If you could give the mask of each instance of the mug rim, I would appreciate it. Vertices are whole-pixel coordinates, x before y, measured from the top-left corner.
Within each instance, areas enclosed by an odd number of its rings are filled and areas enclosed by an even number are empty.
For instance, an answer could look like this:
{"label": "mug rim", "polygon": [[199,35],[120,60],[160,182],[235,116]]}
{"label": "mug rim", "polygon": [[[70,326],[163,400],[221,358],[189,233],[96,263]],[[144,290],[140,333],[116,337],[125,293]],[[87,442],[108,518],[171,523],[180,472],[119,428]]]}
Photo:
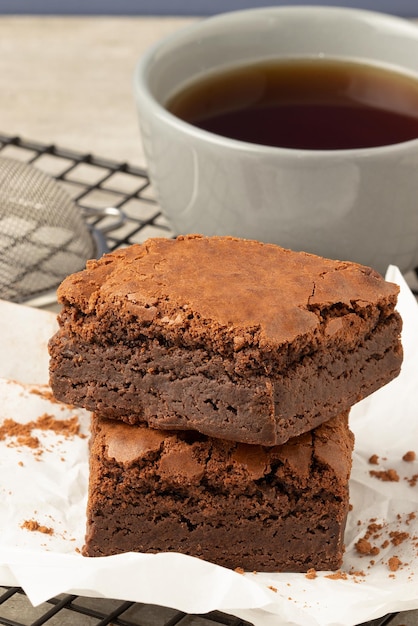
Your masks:
{"label": "mug rim", "polygon": [[[147,75],[151,63],[160,50],[167,45],[181,43],[184,38],[194,33],[198,34],[217,22],[223,24],[241,19],[250,19],[255,16],[301,15],[305,18],[311,15],[341,15],[376,21],[398,27],[414,35],[418,41],[418,25],[404,18],[382,12],[365,9],[319,5],[302,5],[292,6],[285,5],[281,6],[259,7],[223,12],[207,17],[185,26],[162,38],[149,47],[137,62],[134,72],[134,93],[136,102],[145,101],[148,107],[155,110],[156,117],[185,135],[208,144],[221,146],[228,149],[268,155],[278,155],[297,158],[333,158],[346,155],[357,155],[363,157],[382,155],[415,147],[418,143],[418,138],[386,145],[359,148],[319,149],[291,148],[248,142],[231,138],[202,129],[178,117],[172,113],[154,97],[149,88]],[[298,58],[318,58],[318,54],[304,55]],[[338,59],[338,55],[331,55],[329,59]],[[359,58],[352,57],[353,61],[359,61]],[[292,54],[290,58],[295,59],[296,55]],[[350,59],[346,56],[341,58]]]}

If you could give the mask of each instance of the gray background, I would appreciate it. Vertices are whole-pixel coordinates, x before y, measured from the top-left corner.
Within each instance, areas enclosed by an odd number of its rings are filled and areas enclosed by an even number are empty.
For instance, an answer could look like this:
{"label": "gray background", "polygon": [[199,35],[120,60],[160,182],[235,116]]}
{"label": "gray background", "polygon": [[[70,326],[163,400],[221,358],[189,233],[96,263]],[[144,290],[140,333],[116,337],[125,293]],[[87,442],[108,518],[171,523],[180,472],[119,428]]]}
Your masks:
{"label": "gray background", "polygon": [[418,17],[418,0],[287,0],[272,2],[260,0],[0,0],[0,14],[38,14],[119,15],[207,15],[235,9],[266,6],[313,4],[342,6],[360,8],[385,12],[406,17]]}

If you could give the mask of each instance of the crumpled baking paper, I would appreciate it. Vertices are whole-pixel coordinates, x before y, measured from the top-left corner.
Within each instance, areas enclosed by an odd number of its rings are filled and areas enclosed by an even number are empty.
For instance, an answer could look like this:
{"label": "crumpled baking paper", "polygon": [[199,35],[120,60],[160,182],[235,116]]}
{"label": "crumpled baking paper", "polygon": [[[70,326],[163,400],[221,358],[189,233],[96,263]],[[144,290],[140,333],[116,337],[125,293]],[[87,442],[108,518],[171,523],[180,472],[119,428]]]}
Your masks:
{"label": "crumpled baking paper", "polygon": [[[93,559],[82,557],[80,553],[84,538],[86,497],[88,476],[88,447],[89,413],[54,402],[47,393],[48,371],[47,341],[56,328],[55,314],[0,301],[2,325],[0,331],[0,429],[7,417],[23,423],[36,421],[44,413],[65,420],[77,415],[80,425],[80,434],[69,437],[42,430],[31,432],[39,438],[39,448],[31,448],[9,437],[0,440],[0,584],[21,586],[35,606],[60,592],[127,600],[167,606],[189,613],[205,613],[212,610],[220,610],[247,620],[255,626],[352,626],[392,612],[418,608],[418,460],[402,460],[406,452],[418,450],[418,305],[398,269],[391,265],[386,277],[402,286],[398,308],[403,318],[404,363],[400,377],[352,408],[350,420],[356,439],[350,488],[352,505],[346,529],[346,552],[340,573],[317,572],[308,577],[304,574],[237,573],[195,558],[177,554],[146,555],[133,553]],[[366,548],[361,555],[355,546],[362,538]],[[44,530],[27,530],[28,521]],[[389,474],[399,480],[381,480]],[[369,463],[374,454],[376,463]]]}

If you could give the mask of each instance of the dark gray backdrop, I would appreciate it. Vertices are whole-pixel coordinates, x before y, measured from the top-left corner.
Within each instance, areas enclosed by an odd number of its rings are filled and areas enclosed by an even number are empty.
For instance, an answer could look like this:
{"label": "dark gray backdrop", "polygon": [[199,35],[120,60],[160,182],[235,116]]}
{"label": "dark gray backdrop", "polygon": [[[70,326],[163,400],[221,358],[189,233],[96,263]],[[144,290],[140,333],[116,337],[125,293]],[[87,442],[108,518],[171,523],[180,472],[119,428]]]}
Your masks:
{"label": "dark gray backdrop", "polygon": [[418,0],[286,0],[281,1],[243,0],[0,0],[0,14],[63,14],[146,15],[208,15],[225,11],[260,6],[296,5],[305,4],[331,5],[370,9],[395,14],[404,17],[418,17]]}

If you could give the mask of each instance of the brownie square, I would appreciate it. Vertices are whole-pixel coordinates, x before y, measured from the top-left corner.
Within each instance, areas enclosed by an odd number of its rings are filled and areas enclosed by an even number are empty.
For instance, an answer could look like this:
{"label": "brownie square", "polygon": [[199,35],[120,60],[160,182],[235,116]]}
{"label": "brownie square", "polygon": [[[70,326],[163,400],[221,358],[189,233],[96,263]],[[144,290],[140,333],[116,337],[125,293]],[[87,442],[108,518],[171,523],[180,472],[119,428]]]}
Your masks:
{"label": "brownie square", "polygon": [[196,432],[160,431],[141,424],[136,427],[94,415],[92,425],[86,543],[82,551],[85,556],[104,556],[131,551],[154,553],[172,551],[192,555],[232,569],[240,567],[245,570],[305,572],[309,569],[334,570],[341,566],[343,554],[343,538],[349,503],[349,480],[353,439],[346,412],[281,446],[265,447],[211,438]]}
{"label": "brownie square", "polygon": [[400,339],[401,319],[395,309],[399,289],[371,269],[351,262],[336,261],[259,242],[228,237],[205,237],[193,235],[171,239],[155,239],[117,251],[87,264],[87,269],[67,278],[57,291],[62,308],[59,318],[60,329],[50,342],[50,382],[56,398],[131,424],[144,422],[161,429],[195,430],[208,435],[251,444],[276,445],[311,429],[342,412],[398,375],[403,360]]}

